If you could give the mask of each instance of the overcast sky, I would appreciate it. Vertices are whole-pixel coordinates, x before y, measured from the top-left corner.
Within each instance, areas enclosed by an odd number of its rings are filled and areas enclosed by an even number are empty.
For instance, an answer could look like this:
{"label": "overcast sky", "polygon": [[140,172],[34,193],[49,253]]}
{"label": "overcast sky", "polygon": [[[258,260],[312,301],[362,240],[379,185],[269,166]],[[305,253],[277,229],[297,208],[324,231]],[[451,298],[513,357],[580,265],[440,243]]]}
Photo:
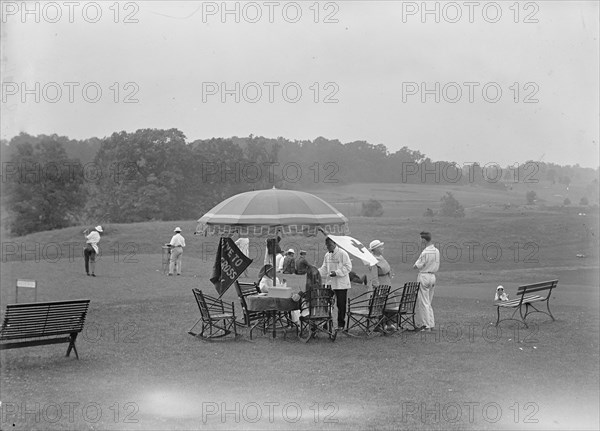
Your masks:
{"label": "overcast sky", "polygon": [[179,128],[189,139],[257,135],[309,140],[321,136],[346,142],[362,140],[387,146],[391,152],[407,145],[436,160],[509,164],[532,160],[597,167],[599,134],[599,13],[597,1],[484,2],[427,2],[428,14],[423,14],[423,2],[380,1],[324,2],[227,2],[232,13],[223,15],[223,2],[151,2],[118,3],[28,3],[29,12],[25,15],[20,2],[2,2],[2,139],[9,139],[21,131],[33,134],[54,133],[80,139],[145,128]]}

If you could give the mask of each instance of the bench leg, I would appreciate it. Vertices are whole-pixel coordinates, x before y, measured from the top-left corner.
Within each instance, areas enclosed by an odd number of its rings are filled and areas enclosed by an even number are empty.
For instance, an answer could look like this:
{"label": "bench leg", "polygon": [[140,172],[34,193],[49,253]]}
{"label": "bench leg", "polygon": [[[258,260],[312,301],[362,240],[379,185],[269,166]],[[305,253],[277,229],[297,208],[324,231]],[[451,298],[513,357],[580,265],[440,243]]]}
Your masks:
{"label": "bench leg", "polygon": [[75,345],[75,341],[77,337],[78,333],[71,333],[70,340],[68,348],[66,355],[66,357],[69,357],[70,355],[71,350],[73,350],[75,354],[77,359],[79,359],[77,350],[76,349]]}
{"label": "bench leg", "polygon": [[530,304],[526,302],[525,307],[526,305],[525,315],[523,315],[522,307],[523,306],[519,307],[519,311],[521,318],[522,321],[526,328],[528,328],[528,324],[526,322],[526,317],[528,313],[528,308]]}
{"label": "bench leg", "polygon": [[[508,320],[514,320],[516,321],[524,324],[527,329],[529,327],[528,326],[525,320],[525,318],[527,314],[523,315],[521,307],[517,307],[512,314],[510,318],[500,319],[500,308],[502,307],[497,306],[497,321],[495,325],[496,327],[500,324],[498,323]],[[515,315],[518,311],[520,314],[521,319],[517,319],[516,320]]]}
{"label": "bench leg", "polygon": [[[546,314],[554,321],[555,321],[555,319],[551,312],[550,308],[549,307],[549,301],[546,301],[547,308],[548,312],[544,312],[543,310],[538,310],[533,304],[529,303],[526,304],[526,309],[525,318],[530,314],[537,312],[541,313]],[[536,311],[529,311],[529,307],[531,307],[531,308]]]}
{"label": "bench leg", "polygon": [[556,320],[551,312],[550,308],[549,307],[549,297],[547,301],[546,300],[547,308],[548,312],[553,321],[555,321]]}

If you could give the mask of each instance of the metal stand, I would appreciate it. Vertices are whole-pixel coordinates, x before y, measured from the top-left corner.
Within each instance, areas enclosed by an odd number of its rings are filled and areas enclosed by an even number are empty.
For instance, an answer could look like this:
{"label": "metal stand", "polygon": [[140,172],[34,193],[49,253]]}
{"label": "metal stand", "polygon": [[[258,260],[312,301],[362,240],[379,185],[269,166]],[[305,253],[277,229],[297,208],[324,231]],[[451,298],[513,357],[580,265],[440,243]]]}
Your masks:
{"label": "metal stand", "polygon": [[169,268],[171,252],[171,247],[167,246],[162,246],[162,271],[164,275],[168,272]]}

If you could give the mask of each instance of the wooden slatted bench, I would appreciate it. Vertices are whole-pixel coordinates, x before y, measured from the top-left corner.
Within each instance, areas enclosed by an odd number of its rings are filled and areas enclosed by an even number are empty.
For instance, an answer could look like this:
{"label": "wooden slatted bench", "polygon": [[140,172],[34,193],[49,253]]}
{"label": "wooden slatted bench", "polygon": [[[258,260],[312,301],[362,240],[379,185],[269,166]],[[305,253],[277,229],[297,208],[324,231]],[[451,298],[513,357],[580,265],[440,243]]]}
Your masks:
{"label": "wooden slatted bench", "polygon": [[[507,301],[495,301],[493,305],[497,307],[497,318],[496,327],[501,321],[508,320],[515,320],[523,323],[527,328],[526,318],[529,314],[537,312],[547,314],[554,321],[555,319],[550,310],[549,306],[549,302],[552,291],[557,285],[558,280],[551,280],[532,284],[519,286],[517,293],[518,298]],[[513,308],[515,309],[510,318],[500,319],[500,308]],[[547,312],[536,308],[534,302],[546,302]],[[515,319],[516,312],[518,312],[522,320]],[[533,293],[541,293],[547,296],[542,296]]]}
{"label": "wooden slatted bench", "polygon": [[66,354],[68,358],[72,349],[79,360],[75,344],[77,335],[82,331],[89,306],[90,299],[85,300],[77,300],[46,302],[11,304],[7,306],[0,331],[0,350],[51,344],[70,343]]}

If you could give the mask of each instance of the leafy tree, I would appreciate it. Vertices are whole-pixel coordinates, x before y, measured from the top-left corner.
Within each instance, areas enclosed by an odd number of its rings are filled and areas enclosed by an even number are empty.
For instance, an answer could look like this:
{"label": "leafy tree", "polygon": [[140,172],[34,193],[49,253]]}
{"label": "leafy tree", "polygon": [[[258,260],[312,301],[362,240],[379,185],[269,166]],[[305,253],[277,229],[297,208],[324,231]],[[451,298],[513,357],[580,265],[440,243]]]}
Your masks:
{"label": "leafy tree", "polygon": [[537,198],[537,193],[534,191],[528,191],[526,194],[526,200],[527,204],[532,205],[534,204]]}
{"label": "leafy tree", "polygon": [[75,224],[81,215],[86,199],[81,165],[78,160],[69,159],[61,143],[51,138],[45,137],[39,140],[35,139],[33,144],[24,139],[14,145],[14,150],[9,163],[4,166],[10,232],[16,235],[24,235],[33,232],[64,228]]}
{"label": "leafy tree", "polygon": [[565,198],[563,202],[563,205],[567,206],[571,204],[571,202],[569,198]]}
{"label": "leafy tree", "polygon": [[580,203],[579,203],[581,206],[585,206],[589,205],[589,202],[587,197],[583,197],[580,199]]}
{"label": "leafy tree", "polygon": [[382,216],[384,212],[382,204],[378,201],[374,199],[370,199],[369,201],[362,203],[362,207],[361,214],[362,216],[371,217],[378,217]]}
{"label": "leafy tree", "polygon": [[447,192],[446,195],[441,198],[441,203],[442,201],[440,212],[441,216],[458,217],[464,217],[465,215],[464,207],[456,200],[451,192]]}
{"label": "leafy tree", "polygon": [[170,220],[190,217],[186,199],[190,185],[186,180],[185,162],[190,160],[190,152],[186,145],[183,133],[175,129],[166,130],[145,129],[130,133],[122,132],[114,134],[103,141],[95,159],[95,165],[101,174],[100,178],[91,183],[88,210],[89,215],[97,220],[116,222],[138,222],[156,219],[161,220]]}

